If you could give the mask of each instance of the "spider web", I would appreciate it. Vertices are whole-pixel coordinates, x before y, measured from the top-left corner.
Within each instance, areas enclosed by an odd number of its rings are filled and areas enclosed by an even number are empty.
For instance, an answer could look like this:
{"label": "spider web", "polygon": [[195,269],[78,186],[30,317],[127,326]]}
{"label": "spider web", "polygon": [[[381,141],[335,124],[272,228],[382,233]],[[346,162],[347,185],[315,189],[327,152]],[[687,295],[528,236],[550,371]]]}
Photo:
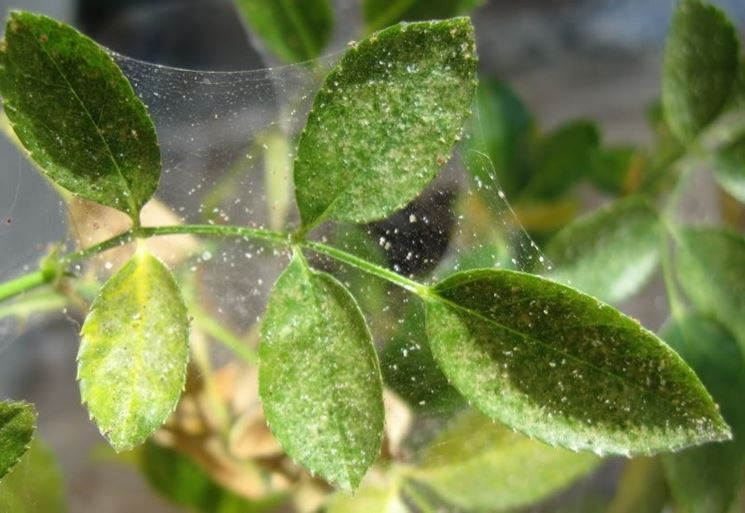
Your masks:
{"label": "spider web", "polygon": [[[298,225],[298,215],[292,201],[291,165],[295,144],[277,145],[277,134],[291,139],[299,133],[323,76],[341,56],[337,54],[308,63],[256,70],[231,72],[194,71],[153,64],[111,53],[152,115],[158,132],[163,164],[156,208],[146,213],[143,224],[209,223],[241,225],[291,230]],[[458,152],[416,202],[387,220],[361,227],[339,225],[322,227],[315,236],[355,253],[375,253],[384,265],[429,282],[462,268],[487,266],[530,271],[551,269],[539,249],[524,231],[500,188],[486,151],[473,150],[492,181],[474,181],[464,168]],[[35,269],[38,262],[56,245],[65,252],[126,230],[119,214],[87,204],[65,203],[22,153],[4,138],[4,153],[16,152],[0,175],[0,278],[4,281]],[[271,287],[288,260],[286,251],[253,241],[165,237],[155,251],[174,268],[201,308],[241,339],[256,344],[258,326]],[[384,306],[382,314],[364,306],[373,289],[356,271],[343,268],[319,257],[312,264],[338,274],[359,298],[380,347],[403,320],[390,306]],[[115,270],[125,257],[108,252],[86,266],[76,266],[72,272],[96,276],[100,283]],[[0,320],[0,355],[28,324],[27,316],[8,315]],[[429,439],[453,412],[435,408],[415,428],[423,434],[414,444],[419,445]],[[211,344],[218,365],[233,357],[222,347]],[[82,313],[63,310],[63,314],[78,326]],[[47,317],[50,311],[30,317],[32,324]],[[475,217],[488,227],[474,227]],[[412,298],[402,297],[401,304],[407,304]]]}

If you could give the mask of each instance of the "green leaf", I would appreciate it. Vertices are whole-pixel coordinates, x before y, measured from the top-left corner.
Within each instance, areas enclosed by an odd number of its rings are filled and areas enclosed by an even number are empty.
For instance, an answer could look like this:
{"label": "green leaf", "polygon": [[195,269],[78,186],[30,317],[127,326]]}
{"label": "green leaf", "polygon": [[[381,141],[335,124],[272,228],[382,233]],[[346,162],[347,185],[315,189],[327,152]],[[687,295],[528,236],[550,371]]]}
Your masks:
{"label": "green leaf", "polygon": [[622,147],[601,148],[596,152],[589,176],[590,181],[600,190],[608,194],[617,196],[623,194],[633,185],[633,181],[640,179],[632,174],[639,171],[639,152],[632,147],[620,146]]}
{"label": "green leaf", "polygon": [[381,29],[402,21],[418,21],[449,18],[467,13],[485,1],[483,0],[363,0],[363,14],[367,29],[371,32]]}
{"label": "green leaf", "polygon": [[745,134],[717,151],[714,156],[714,170],[717,181],[722,188],[742,203],[745,203]]}
{"label": "green leaf", "polygon": [[0,511],[18,513],[66,513],[67,509],[62,475],[54,455],[46,445],[37,438],[31,444],[29,449],[12,472],[0,482]]}
{"label": "green leaf", "polygon": [[659,261],[660,233],[657,214],[646,202],[632,198],[620,201],[573,222],[557,234],[546,247],[545,253],[554,268],[549,274],[551,278],[567,284],[607,302],[620,302],[639,290],[652,274]]}
{"label": "green leaf", "polygon": [[594,166],[595,154],[599,148],[600,138],[599,131],[594,123],[582,119],[565,124],[544,137],[537,148],[536,161],[536,167],[530,181],[523,192],[524,196],[543,199],[555,199],[563,194],[584,177],[590,175]]}
{"label": "green leaf", "polygon": [[395,26],[375,34],[349,49],[340,62],[329,74],[316,97],[306,125],[300,137],[294,171],[296,196],[303,224],[307,229],[326,219],[366,222],[384,217],[402,207],[419,194],[447,160],[468,116],[475,88],[476,57],[473,28],[467,17],[438,22],[424,22]]}
{"label": "green leaf", "polygon": [[409,509],[400,495],[400,491],[393,481],[389,483],[378,483],[363,485],[353,496],[343,492],[337,492],[330,500],[325,513],[409,513]]}
{"label": "green leaf", "polygon": [[653,458],[642,457],[630,460],[626,465],[620,479],[615,496],[607,509],[607,513],[661,513],[668,502],[669,493],[663,469],[659,458]]}
{"label": "green leaf", "polygon": [[270,495],[258,501],[252,501],[222,487],[213,480],[197,463],[175,450],[158,445],[151,440],[144,444],[140,462],[144,476],[153,488],[160,494],[175,504],[186,507],[205,513],[254,513],[273,511],[287,499],[283,494]]}
{"label": "green leaf", "polygon": [[677,272],[680,284],[685,292],[701,311],[711,314],[732,331],[744,348],[745,346],[745,272],[745,238],[733,232],[717,228],[696,228],[683,230],[677,240],[679,247],[677,262]]}
{"label": "green leaf", "polygon": [[532,437],[573,449],[626,455],[646,454],[729,438],[730,432],[710,397],[691,369],[656,336],[613,308],[564,285],[525,273],[484,269],[459,273],[437,284],[427,304],[426,323],[433,355],[447,377],[465,398],[488,416]]}
{"label": "green leaf", "polygon": [[310,470],[343,489],[350,490],[356,487],[379,453],[382,437],[384,416],[382,397],[382,381],[377,357],[368,328],[354,299],[343,286],[328,274],[312,271],[298,252],[288,267],[278,279],[270,296],[261,332],[259,390],[268,424],[287,454]]}
{"label": "green leaf", "polygon": [[724,418],[732,428],[734,439],[728,442],[710,444],[663,456],[662,460],[674,500],[680,513],[727,513],[737,495],[745,469],[745,410],[741,401],[745,393],[745,360],[736,339],[716,321],[704,315],[689,314],[664,326],[660,336],[690,364],[719,405]]}
{"label": "green leaf", "polygon": [[135,255],[113,276],[105,283],[92,305],[81,331],[82,338],[78,356],[78,374],[82,399],[102,433],[116,451],[127,450],[141,443],[161,425],[174,409],[184,387],[188,357],[189,326],[186,308],[178,286],[170,272],[158,259],[140,248]]}
{"label": "green leaf", "polygon": [[592,470],[601,461],[596,456],[548,446],[513,432],[503,426],[499,426],[478,412],[470,410],[460,416],[434,440],[426,452],[421,467],[414,471],[413,477],[426,484],[445,500],[459,507],[471,510],[504,510],[526,506],[541,500],[559,491],[581,476]]}
{"label": "green leaf", "polygon": [[22,402],[2,401],[0,405],[0,478],[1,480],[26,452],[31,442],[35,428],[36,413],[32,405]]}
{"label": "green leaf", "polygon": [[682,140],[691,140],[721,112],[729,97],[737,71],[738,61],[738,41],[735,29],[722,11],[713,5],[699,0],[682,0],[674,12],[665,48],[662,84],[662,99],[664,114],[674,134]]}
{"label": "green leaf", "polygon": [[424,310],[421,301],[412,299],[405,307],[402,320],[396,332],[386,344],[382,354],[382,370],[386,384],[415,409],[423,411],[434,411],[451,410],[463,404],[463,400],[456,390],[450,385],[435,362],[430,349],[425,328]]}
{"label": "green leaf", "polygon": [[72,28],[44,16],[23,12],[11,12],[5,34],[5,44],[0,51],[0,93],[3,97],[5,111],[20,141],[47,176],[59,185],[80,196],[125,212],[136,222],[140,210],[157,189],[160,173],[160,153],[154,126],[145,107],[135,94],[130,84],[106,50]]}
{"label": "green leaf", "polygon": [[289,62],[307,61],[319,57],[330,39],[334,24],[332,7],[329,0],[235,0],[238,10],[249,27],[258,34],[269,49],[284,61]]}
{"label": "green leaf", "polygon": [[[473,116],[469,125],[470,138],[466,140],[464,156],[467,169],[475,178],[478,185],[487,186],[492,183],[492,172],[496,173],[500,187],[509,199],[515,197],[528,182],[533,164],[531,160],[533,148],[535,127],[531,114],[520,98],[505,83],[494,80],[480,81],[476,99],[477,115]],[[484,162],[484,151],[488,157],[491,162]],[[496,193],[486,186],[486,190],[490,195]]]}

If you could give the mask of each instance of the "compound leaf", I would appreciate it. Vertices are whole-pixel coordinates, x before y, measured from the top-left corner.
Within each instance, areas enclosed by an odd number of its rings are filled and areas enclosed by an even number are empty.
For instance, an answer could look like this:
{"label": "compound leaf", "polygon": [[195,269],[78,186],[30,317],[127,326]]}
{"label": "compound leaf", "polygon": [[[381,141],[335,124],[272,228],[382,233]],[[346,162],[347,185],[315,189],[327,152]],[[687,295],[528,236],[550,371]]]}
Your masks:
{"label": "compound leaf", "polygon": [[731,330],[745,348],[745,270],[745,238],[733,232],[717,228],[693,228],[684,230],[677,239],[679,246],[677,262],[677,271],[680,283],[685,292],[701,311],[711,314]]}
{"label": "compound leaf", "polygon": [[319,57],[329,40],[333,29],[333,10],[329,0],[235,0],[238,10],[250,28],[258,34],[269,49],[284,61],[289,62],[307,61]]}
{"label": "compound leaf", "polygon": [[647,454],[730,438],[730,432],[708,393],[690,368],[668,346],[633,320],[611,307],[564,285],[532,275],[513,271],[485,269],[458,273],[437,284],[427,304],[426,323],[433,355],[445,374],[462,395],[488,416],[532,437],[573,449],[618,454]]}
{"label": "compound leaf", "polygon": [[157,189],[160,173],[160,152],[154,126],[145,107],[135,94],[129,82],[107,52],[90,39],[68,26],[45,16],[23,12],[12,12],[6,28],[5,43],[0,52],[0,87],[6,114],[18,138],[46,175],[59,185],[80,196],[123,211],[136,221],[140,210]]}
{"label": "compound leaf", "polygon": [[82,338],[78,356],[78,375],[82,399],[100,430],[116,451],[127,450],[141,443],[164,422],[175,407],[185,383],[188,349],[189,328],[186,308],[178,286],[170,272],[157,258],[140,248],[135,255],[113,276],[104,285],[93,303],[81,331]]}
{"label": "compound leaf", "polygon": [[306,125],[300,137],[294,171],[296,197],[304,227],[311,227],[326,219],[366,222],[381,218],[404,206],[420,192],[448,159],[468,115],[475,89],[476,58],[473,28],[467,17],[436,22],[422,22],[395,26],[375,34],[349,49],[338,65],[330,72],[316,97]]}
{"label": "compound leaf", "polygon": [[726,16],[718,7],[699,0],[682,0],[673,15],[664,53],[662,88],[662,102],[665,116],[672,131],[679,138],[685,141],[692,139],[719,114],[727,102],[736,76],[739,52],[737,35],[735,29]]}
{"label": "compound leaf", "polygon": [[531,504],[559,491],[576,479],[592,470],[601,461],[595,455],[584,453],[576,453],[564,449],[552,447],[513,432],[506,427],[498,425],[478,412],[470,410],[460,416],[433,441],[425,453],[422,466],[415,470],[413,478],[426,484],[445,500],[457,506],[470,510],[510,510]]}
{"label": "compound leaf", "polygon": [[552,239],[546,248],[546,255],[555,267],[549,274],[551,278],[567,284],[607,302],[622,301],[637,291],[650,277],[658,262],[660,244],[658,219],[655,211],[647,203],[634,199],[620,201],[607,208],[599,210],[568,225]]}
{"label": "compound leaf", "polygon": [[0,478],[1,480],[26,452],[31,442],[35,428],[36,414],[32,405],[22,402],[2,401],[0,405]]}
{"label": "compound leaf", "polygon": [[285,451],[296,461],[339,487],[349,490],[355,489],[380,450],[383,428],[382,380],[377,357],[367,325],[354,299],[344,287],[328,274],[311,271],[301,254],[296,254],[289,266],[278,279],[271,294],[261,330],[259,390],[268,424]]}
{"label": "compound leaf", "polygon": [[0,511],[18,513],[64,513],[68,510],[65,497],[63,480],[59,466],[52,451],[37,437],[32,442],[29,449],[19,462],[15,469],[0,482]]}
{"label": "compound leaf", "polygon": [[708,444],[672,454],[663,455],[662,459],[673,498],[677,504],[676,511],[683,513],[726,513],[735,499],[745,470],[745,410],[742,406],[742,398],[745,393],[745,360],[736,339],[728,331],[712,318],[699,314],[689,314],[663,327],[661,335],[692,367],[720,406],[722,415],[732,428],[734,439],[727,442]]}

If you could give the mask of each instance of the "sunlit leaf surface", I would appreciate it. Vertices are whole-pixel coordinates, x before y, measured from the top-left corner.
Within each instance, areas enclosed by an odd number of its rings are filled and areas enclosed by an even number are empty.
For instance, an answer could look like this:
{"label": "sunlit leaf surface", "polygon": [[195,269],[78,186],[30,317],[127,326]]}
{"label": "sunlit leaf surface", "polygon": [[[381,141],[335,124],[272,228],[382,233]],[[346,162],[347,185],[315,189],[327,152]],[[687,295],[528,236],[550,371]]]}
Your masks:
{"label": "sunlit leaf surface", "polygon": [[434,287],[435,296],[427,302],[426,321],[433,355],[450,381],[472,404],[490,417],[528,435],[552,444],[604,453],[625,454],[645,454],[730,438],[730,432],[706,390],[683,360],[652,333],[611,307],[573,289],[536,276],[512,271],[476,270],[455,274]]}
{"label": "sunlit leaf surface", "polygon": [[81,331],[82,338],[78,358],[78,375],[82,399],[102,433],[117,451],[126,450],[141,443],[162,424],[174,409],[184,387],[188,357],[188,341],[189,331],[187,313],[179,288],[169,270],[154,257],[141,248],[117,273],[108,280],[93,303]]}
{"label": "sunlit leaf surface", "polygon": [[277,281],[272,292],[263,322],[260,352],[260,393],[268,424],[286,452],[299,463],[336,485],[346,490],[355,489],[380,450],[384,419],[380,370],[370,333],[355,300],[343,286],[328,274],[312,271],[301,255],[296,254],[291,263]]}
{"label": "sunlit leaf surface", "polygon": [[473,28],[467,17],[438,22],[422,22],[395,26],[375,34],[349,49],[338,65],[330,72],[316,97],[306,125],[300,137],[294,173],[297,200],[303,224],[310,227],[325,219],[365,222],[381,218],[404,206],[418,194],[448,160],[468,115],[476,85],[476,58]]}

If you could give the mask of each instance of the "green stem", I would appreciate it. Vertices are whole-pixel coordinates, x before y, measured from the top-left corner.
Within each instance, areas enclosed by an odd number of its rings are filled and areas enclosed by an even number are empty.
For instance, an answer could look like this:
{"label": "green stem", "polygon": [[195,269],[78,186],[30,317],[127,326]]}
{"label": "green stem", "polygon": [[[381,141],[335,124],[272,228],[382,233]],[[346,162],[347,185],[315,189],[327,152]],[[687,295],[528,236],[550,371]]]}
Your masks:
{"label": "green stem", "polygon": [[325,244],[312,241],[306,241],[299,243],[300,246],[318,253],[324,254],[358,269],[369,274],[379,277],[421,297],[427,297],[431,295],[429,287],[425,285],[410,279],[386,268],[379,266],[359,257]]}
{"label": "green stem", "polygon": [[54,276],[39,270],[19,277],[4,283],[0,285],[0,301],[13,297],[21,293],[51,282],[54,278]]}
{"label": "green stem", "polygon": [[[173,226],[149,227],[136,228],[80,251],[66,255],[59,260],[62,265],[68,265],[85,259],[107,250],[127,243],[136,238],[148,238],[156,236],[183,234],[215,236],[220,237],[234,237],[246,240],[262,240],[287,247],[295,245],[326,255],[352,266],[362,271],[388,281],[422,297],[431,295],[429,287],[349,253],[319,242],[298,240],[290,234],[275,231],[238,226],[204,225],[177,225]],[[4,300],[52,281],[54,276],[49,277],[44,273],[37,271],[0,285],[0,301]]]}

